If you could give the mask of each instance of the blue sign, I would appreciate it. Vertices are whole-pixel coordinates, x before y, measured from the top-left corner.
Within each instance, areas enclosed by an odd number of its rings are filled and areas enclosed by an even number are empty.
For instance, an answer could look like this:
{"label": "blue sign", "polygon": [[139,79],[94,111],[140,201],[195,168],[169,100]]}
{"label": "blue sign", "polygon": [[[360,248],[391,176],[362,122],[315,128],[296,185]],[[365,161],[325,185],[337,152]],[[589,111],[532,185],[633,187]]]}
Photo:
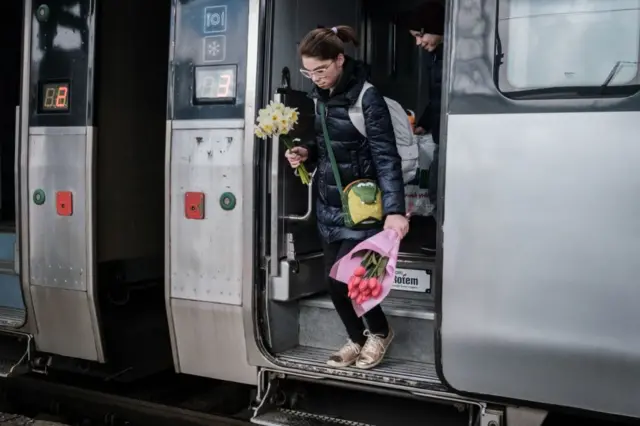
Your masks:
{"label": "blue sign", "polygon": [[221,6],[210,6],[204,8],[204,30],[203,30],[205,34],[217,33],[221,33],[227,31],[227,8],[226,4]]}
{"label": "blue sign", "polygon": [[225,60],[226,56],[226,35],[216,35],[214,36],[210,36],[204,37],[203,44],[203,62],[220,62]]}
{"label": "blue sign", "polygon": [[[176,0],[172,2],[175,15],[175,56],[180,59],[172,63],[174,76],[174,90],[172,116],[173,120],[230,119],[243,118],[245,114],[245,104],[248,44],[249,0]],[[218,103],[210,103],[210,99],[194,102],[199,96],[198,87],[202,79],[202,71],[207,70],[210,65],[219,70],[235,69],[236,73],[220,75],[216,82],[216,95],[228,100]]]}

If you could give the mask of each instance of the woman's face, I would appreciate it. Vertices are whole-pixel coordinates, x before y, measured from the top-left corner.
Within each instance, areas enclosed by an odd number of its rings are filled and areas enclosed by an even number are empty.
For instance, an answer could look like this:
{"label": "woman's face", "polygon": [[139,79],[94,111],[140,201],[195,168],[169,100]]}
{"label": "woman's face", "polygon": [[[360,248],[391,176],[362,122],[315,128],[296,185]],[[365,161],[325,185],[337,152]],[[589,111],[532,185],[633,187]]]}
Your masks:
{"label": "woman's face", "polygon": [[437,47],[443,40],[443,36],[419,32],[421,31],[411,30],[410,33],[414,37],[416,41],[416,45],[421,47],[429,52],[433,52]]}
{"label": "woman's face", "polygon": [[311,79],[316,85],[322,89],[329,89],[335,86],[341,74],[345,58],[341,53],[338,57],[332,60],[327,60],[305,56],[302,57],[302,63],[303,67],[300,71],[304,76]]}

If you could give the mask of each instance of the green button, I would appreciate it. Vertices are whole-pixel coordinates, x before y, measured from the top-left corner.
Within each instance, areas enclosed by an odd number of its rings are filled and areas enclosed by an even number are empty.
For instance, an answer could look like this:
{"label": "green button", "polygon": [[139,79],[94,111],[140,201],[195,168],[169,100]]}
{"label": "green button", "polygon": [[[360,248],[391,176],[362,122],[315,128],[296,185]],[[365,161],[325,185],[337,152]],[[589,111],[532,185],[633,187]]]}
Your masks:
{"label": "green button", "polygon": [[33,196],[33,201],[36,205],[40,205],[44,204],[46,199],[45,193],[42,189],[38,189],[34,191]]}
{"label": "green button", "polygon": [[235,207],[236,203],[236,199],[234,195],[230,192],[226,192],[221,195],[220,200],[220,204],[222,209],[228,211],[233,210]]}
{"label": "green button", "polygon": [[37,18],[39,22],[47,22],[50,15],[50,10],[48,6],[46,5],[40,5],[36,11],[36,20]]}

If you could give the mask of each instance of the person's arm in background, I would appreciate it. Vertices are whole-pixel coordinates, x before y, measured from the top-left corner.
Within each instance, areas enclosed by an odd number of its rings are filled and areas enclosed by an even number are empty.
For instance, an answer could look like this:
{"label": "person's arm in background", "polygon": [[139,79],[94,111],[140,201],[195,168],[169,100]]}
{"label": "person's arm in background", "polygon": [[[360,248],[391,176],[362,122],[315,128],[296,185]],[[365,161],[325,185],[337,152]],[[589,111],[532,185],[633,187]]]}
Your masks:
{"label": "person's arm in background", "polygon": [[431,130],[431,124],[432,122],[430,114],[431,109],[430,108],[430,100],[429,100],[418,120],[415,126],[415,134],[428,134]]}
{"label": "person's arm in background", "polygon": [[435,142],[439,144],[439,139],[441,108],[442,89],[443,59],[443,48],[440,43],[431,53],[432,57],[432,61],[429,70],[429,98],[426,106],[422,114],[418,119],[416,126],[416,134],[421,134],[432,133]]}

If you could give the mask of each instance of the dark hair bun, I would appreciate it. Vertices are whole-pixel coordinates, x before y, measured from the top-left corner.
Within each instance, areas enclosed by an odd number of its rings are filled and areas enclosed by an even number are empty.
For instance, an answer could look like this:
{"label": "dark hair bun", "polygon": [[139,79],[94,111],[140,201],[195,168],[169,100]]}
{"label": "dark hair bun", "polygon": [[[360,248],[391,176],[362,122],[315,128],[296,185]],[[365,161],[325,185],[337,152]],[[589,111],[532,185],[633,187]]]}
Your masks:
{"label": "dark hair bun", "polygon": [[302,40],[298,49],[301,56],[305,56],[319,58],[323,60],[334,59],[339,55],[345,53],[344,44],[351,43],[355,46],[359,45],[356,32],[352,27],[341,25],[330,28],[317,28],[309,32]]}

